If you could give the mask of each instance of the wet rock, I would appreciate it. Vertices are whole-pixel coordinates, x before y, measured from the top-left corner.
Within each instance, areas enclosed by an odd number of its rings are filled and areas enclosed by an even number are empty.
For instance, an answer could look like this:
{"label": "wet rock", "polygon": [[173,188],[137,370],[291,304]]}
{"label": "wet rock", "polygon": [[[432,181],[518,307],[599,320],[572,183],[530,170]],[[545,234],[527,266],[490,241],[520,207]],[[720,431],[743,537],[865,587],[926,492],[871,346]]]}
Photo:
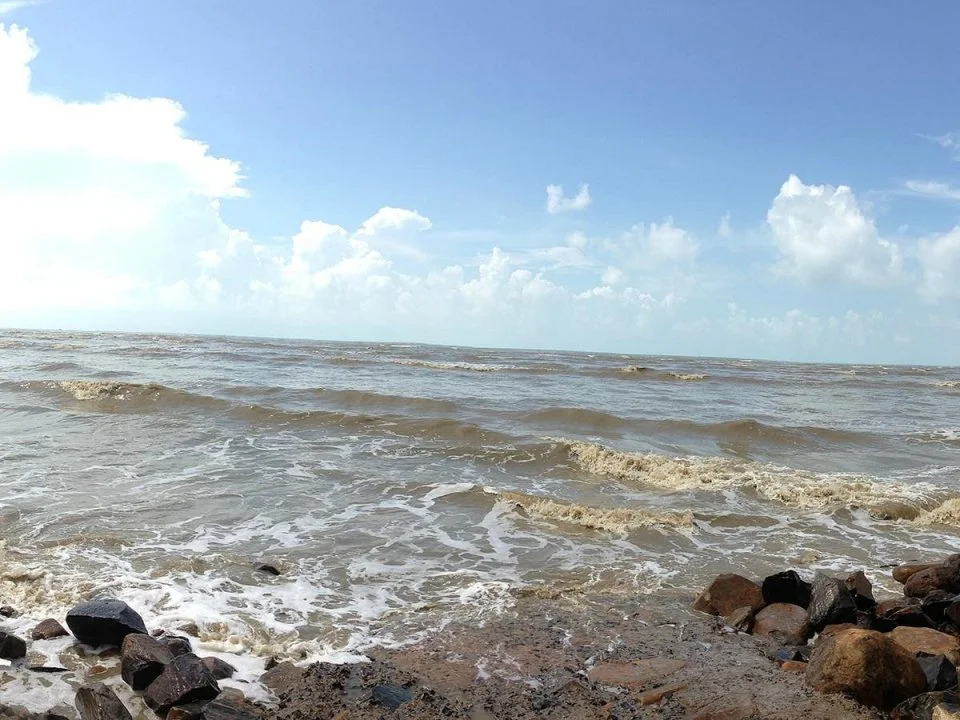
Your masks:
{"label": "wet rock", "polygon": [[94,647],[104,645],[119,647],[127,635],[135,633],[147,635],[147,630],[141,616],[124,602],[111,598],[100,598],[76,606],[67,613],[66,621],[71,632],[80,642]]}
{"label": "wet rock", "polygon": [[31,632],[31,639],[36,640],[47,640],[66,636],[70,633],[56,620],[51,618],[40,622]]}
{"label": "wet rock", "polygon": [[121,677],[132,689],[137,691],[144,690],[162,673],[164,669],[174,658],[169,648],[158,640],[148,635],[136,634],[130,634],[124,639],[121,651]]}
{"label": "wet rock", "polygon": [[78,690],[75,696],[75,705],[80,714],[81,720],[132,720],[132,716],[122,702],[111,689],[101,684],[95,685],[85,685]]}
{"label": "wet rock", "polygon": [[924,597],[921,604],[921,609],[930,619],[934,625],[939,625],[946,621],[945,612],[955,600],[955,595],[942,590],[936,590]]}
{"label": "wet rock", "polygon": [[898,626],[925,627],[930,627],[934,624],[924,611],[919,601],[912,598],[886,600],[878,604],[874,624],[875,629],[886,632],[891,630]]}
{"label": "wet rock", "polygon": [[945,621],[957,627],[960,627],[960,598],[957,598],[943,609],[943,616]]}
{"label": "wet rock", "polygon": [[200,631],[196,623],[191,622],[180,626],[176,629],[187,635],[193,637],[198,638],[200,634]]}
{"label": "wet rock", "polygon": [[939,705],[956,699],[956,694],[952,692],[929,692],[912,697],[897,705],[890,714],[891,720],[932,720],[934,709]]}
{"label": "wet rock", "polygon": [[731,628],[739,632],[750,633],[752,629],[755,617],[753,609],[749,607],[743,607],[736,610],[725,619],[726,624]]}
{"label": "wet rock", "polygon": [[256,563],[255,566],[255,570],[262,573],[274,576],[278,576],[281,575],[281,571],[274,564],[266,563]]}
{"label": "wet rock", "polygon": [[811,595],[811,584],[805,581],[795,571],[791,570],[772,575],[764,579],[762,586],[762,596],[765,604],[785,603],[797,605],[804,608],[809,606]]}
{"label": "wet rock", "polygon": [[174,707],[170,709],[166,716],[166,720],[205,720],[205,709],[208,703],[190,703],[192,704],[182,706]]}
{"label": "wet rock", "polygon": [[798,644],[805,642],[811,634],[807,610],[798,605],[785,603],[776,603],[767,606],[757,613],[754,624],[753,634],[759,636],[772,636],[789,643]]}
{"label": "wet rock", "polygon": [[695,610],[706,613],[725,617],[742,607],[749,607],[755,611],[759,610],[764,604],[760,586],[746,578],[735,574],[722,574],[717,576],[707,589],[698,597],[694,605]]}
{"label": "wet rock", "polygon": [[203,720],[261,720],[264,716],[263,712],[257,707],[243,698],[228,697],[225,690],[224,694],[205,706],[203,712]]}
{"label": "wet rock", "polygon": [[939,691],[956,690],[958,686],[958,677],[956,666],[943,655],[932,655],[922,652],[917,655],[917,660],[927,677],[928,691]]}
{"label": "wet rock", "polygon": [[189,639],[184,637],[173,635],[164,635],[158,640],[168,648],[174,657],[193,652],[192,644]]}
{"label": "wet rock", "polygon": [[12,618],[16,617],[18,613],[13,607],[8,605],[3,605],[5,606],[0,606],[0,616],[7,618]]}
{"label": "wet rock", "polygon": [[236,673],[236,668],[227,662],[217,657],[206,657],[201,660],[214,679],[218,680],[229,679]]}
{"label": "wet rock", "polygon": [[910,597],[922,598],[935,591],[940,590],[954,594],[960,593],[960,566],[956,563],[948,563],[921,570],[911,575],[904,584],[903,592],[905,596]]}
{"label": "wet rock", "polygon": [[886,635],[914,655],[921,652],[931,655],[942,655],[955,665],[960,664],[960,639],[954,636],[946,634],[930,628],[898,627]]}
{"label": "wet rock", "polygon": [[159,715],[164,716],[172,707],[211,700],[220,693],[220,688],[199,657],[193,654],[186,654],[175,658],[164,667],[163,671],[145,691],[143,697],[147,705]]}
{"label": "wet rock", "polygon": [[655,657],[632,662],[603,662],[593,667],[587,672],[587,676],[590,681],[606,686],[613,686],[629,688],[641,688],[649,686],[678,671],[687,665],[684,661],[671,658]]}
{"label": "wet rock", "polygon": [[389,710],[394,710],[398,708],[403,704],[411,701],[413,696],[409,689],[397,685],[389,684],[384,684],[374,688],[371,694],[371,702]]}
{"label": "wet rock", "polygon": [[814,649],[805,675],[806,683],[817,692],[828,694],[846,694],[862,704],[882,710],[889,710],[908,698],[926,691],[927,681],[922,669],[913,654],[884,634],[869,630],[853,629],[829,638]]}
{"label": "wet rock", "polygon": [[910,577],[918,572],[932,568],[942,563],[907,563],[897,566],[892,573],[893,579],[903,585]]}
{"label": "wet rock", "polygon": [[875,607],[877,603],[873,595],[872,584],[862,571],[857,571],[849,576],[844,583],[852,596],[858,609],[865,610]]}
{"label": "wet rock", "polygon": [[840,580],[818,572],[814,579],[811,590],[811,601],[808,609],[810,625],[814,631],[821,631],[826,625],[852,622],[856,622],[856,605],[844,582]]}
{"label": "wet rock", "polygon": [[276,695],[280,695],[296,686],[302,679],[304,674],[302,670],[290,662],[286,661],[276,664],[260,676],[260,682],[275,693]]}
{"label": "wet rock", "polygon": [[14,635],[0,632],[0,659],[9,660],[17,660],[26,657],[26,644],[24,640]]}
{"label": "wet rock", "polygon": [[759,712],[753,695],[747,692],[734,692],[716,698],[693,712],[691,720],[747,720],[758,716]]}

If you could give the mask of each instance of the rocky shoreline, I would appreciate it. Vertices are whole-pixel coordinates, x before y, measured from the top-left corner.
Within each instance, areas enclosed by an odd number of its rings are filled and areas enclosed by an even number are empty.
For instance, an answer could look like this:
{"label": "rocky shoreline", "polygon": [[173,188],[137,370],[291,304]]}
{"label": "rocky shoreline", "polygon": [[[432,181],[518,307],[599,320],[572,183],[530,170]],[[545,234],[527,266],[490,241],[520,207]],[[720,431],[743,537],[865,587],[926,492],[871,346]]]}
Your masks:
{"label": "rocky shoreline", "polygon": [[[229,680],[234,668],[220,657],[202,657],[196,626],[149,630],[137,612],[118,599],[100,598],[73,608],[62,620],[46,619],[22,637],[7,632],[0,616],[0,718],[27,720],[234,720],[346,720],[451,718],[464,720],[685,718],[689,720],[916,718],[923,720],[959,717],[957,667],[960,657],[960,555],[938,563],[900,566],[892,574],[904,587],[904,597],[875,600],[870,580],[860,571],[840,580],[819,573],[808,580],[789,570],[756,582],[738,575],[721,575],[697,598],[667,589],[649,596],[612,592],[518,590],[512,608],[477,621],[453,621],[415,645],[369,652],[369,662],[341,665],[322,662],[301,668],[289,662],[269,662],[257,684]],[[73,702],[39,713],[18,709],[13,684],[18,675],[67,677],[75,691]],[[45,644],[59,642],[86,657],[85,663],[43,666],[32,661]],[[13,608],[0,608],[0,614],[14,615]]]}

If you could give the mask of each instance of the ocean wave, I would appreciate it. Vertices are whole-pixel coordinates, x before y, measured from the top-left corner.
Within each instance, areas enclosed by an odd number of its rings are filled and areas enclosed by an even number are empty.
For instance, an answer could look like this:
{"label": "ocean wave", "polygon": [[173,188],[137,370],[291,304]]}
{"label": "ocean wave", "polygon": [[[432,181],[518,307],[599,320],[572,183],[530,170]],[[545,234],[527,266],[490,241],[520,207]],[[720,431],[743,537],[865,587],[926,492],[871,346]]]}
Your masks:
{"label": "ocean wave", "polygon": [[698,381],[707,379],[708,376],[704,374],[692,373],[669,373],[670,376],[677,380],[684,381]]}
{"label": "ocean wave", "polygon": [[928,432],[914,433],[907,438],[913,442],[925,444],[934,444],[951,445],[960,444],[960,428],[947,428]]}
{"label": "ocean wave", "polygon": [[453,361],[449,362],[433,361],[416,359],[398,358],[393,359],[388,359],[385,361],[398,365],[438,370],[445,370],[479,372],[487,373],[492,372],[525,369],[509,365],[489,364]]}
{"label": "ocean wave", "polygon": [[933,386],[943,388],[951,389],[955,389],[960,388],[960,380],[945,380],[943,381],[936,381],[932,383]]}
{"label": "ocean wave", "polygon": [[618,416],[600,411],[582,408],[564,407],[542,409],[522,414],[518,417],[523,422],[541,426],[566,427],[586,428],[608,430],[616,430],[625,428],[631,425],[631,421]]}
{"label": "ocean wave", "polygon": [[51,393],[61,398],[80,403],[94,410],[137,412],[159,407],[166,410],[188,407],[223,408],[229,406],[230,402],[209,396],[172,388],[160,384],[123,382],[114,380],[63,380],[59,381],[29,381],[15,384],[18,388],[34,392]]}
{"label": "ocean wave", "polygon": [[698,457],[674,458],[650,453],[644,454],[618,451],[596,443],[560,440],[562,446],[576,465],[586,472],[607,477],[623,482],[657,488],[672,492],[697,491],[751,491],[768,501],[802,509],[821,509],[838,506],[869,507],[891,501],[903,502],[923,510],[944,498],[945,490],[926,483],[908,484],[888,482],[847,474],[823,474],[722,457]]}

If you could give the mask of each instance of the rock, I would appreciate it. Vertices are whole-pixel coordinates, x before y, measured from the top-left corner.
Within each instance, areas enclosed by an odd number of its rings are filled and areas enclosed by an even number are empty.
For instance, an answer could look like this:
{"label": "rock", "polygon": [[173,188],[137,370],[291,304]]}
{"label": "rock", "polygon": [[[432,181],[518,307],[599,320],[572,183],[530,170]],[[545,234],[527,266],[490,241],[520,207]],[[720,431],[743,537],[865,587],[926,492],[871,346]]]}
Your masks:
{"label": "rock", "polygon": [[858,609],[865,610],[875,607],[877,603],[873,595],[872,584],[862,571],[857,571],[849,576],[845,582],[846,587],[852,596]]}
{"label": "rock", "polygon": [[174,657],[193,652],[192,645],[188,638],[174,635],[164,635],[158,640],[168,648]]}
{"label": "rock", "polygon": [[918,572],[938,566],[941,563],[908,563],[897,566],[892,573],[893,579],[903,585],[910,577]]}
{"label": "rock", "polygon": [[851,622],[856,622],[856,605],[844,582],[840,580],[818,572],[815,576],[811,591],[811,601],[808,609],[811,628],[818,632],[828,625]]}
{"label": "rock", "polygon": [[716,698],[693,712],[691,720],[747,720],[758,716],[759,712],[753,695],[746,692],[733,692]]}
{"label": "rock", "polygon": [[66,636],[69,634],[57,620],[51,618],[41,622],[31,631],[31,639],[36,640],[47,640]]}
{"label": "rock", "polygon": [[147,705],[159,715],[164,716],[172,707],[211,700],[220,693],[220,688],[199,657],[191,653],[177,657],[164,667],[163,671],[145,691],[143,697]]}
{"label": "rock", "polygon": [[956,666],[943,655],[932,655],[922,652],[917,655],[917,660],[927,677],[928,691],[939,691],[956,690],[958,686],[958,677]]}
{"label": "rock", "polygon": [[759,610],[764,605],[761,588],[755,583],[744,577],[733,574],[722,574],[717,576],[707,589],[698,597],[694,605],[695,610],[706,613],[725,617],[742,607],[749,607],[755,611]]}
{"label": "rock", "polygon": [[960,639],[930,628],[904,627],[896,628],[886,635],[914,655],[921,652],[931,655],[942,655],[955,665],[960,664]]}
{"label": "rock", "polygon": [[275,565],[267,563],[259,563],[255,565],[255,570],[262,573],[268,574],[273,576],[277,576],[281,575],[281,572]]}
{"label": "rock", "polygon": [[932,720],[934,708],[939,705],[956,699],[956,694],[952,692],[929,692],[912,697],[896,706],[890,714],[890,720]]}
{"label": "rock", "polygon": [[236,668],[222,659],[215,657],[204,657],[202,661],[204,665],[214,678],[216,680],[230,679],[236,672]]}
{"label": "rock", "polygon": [[797,661],[808,662],[812,648],[806,645],[792,647],[783,647],[776,650],[771,659],[775,660],[779,664],[790,661]]}
{"label": "rock", "polygon": [[821,630],[819,634],[821,639],[827,638],[849,630],[859,628],[855,623],[841,623],[837,624],[828,625]]}
{"label": "rock", "polygon": [[764,579],[762,586],[762,596],[765,604],[787,603],[797,605],[804,608],[809,606],[811,595],[811,584],[805,581],[795,571],[791,570],[772,575]]}
{"label": "rock", "polygon": [[0,616],[7,618],[12,618],[16,617],[18,613],[13,607],[8,605],[3,605],[5,606],[0,606]]}
{"label": "rock", "polygon": [[958,598],[945,607],[943,611],[944,620],[951,623],[956,626],[960,627],[960,598]]}
{"label": "rock", "polygon": [[160,641],[148,635],[134,634],[129,635],[124,639],[121,651],[121,677],[133,690],[140,691],[148,687],[163,671],[166,665],[173,661],[174,657],[169,648]]}
{"label": "rock", "polygon": [[853,629],[833,636],[815,648],[805,675],[806,683],[817,692],[828,694],[847,694],[862,704],[882,710],[889,710],[908,698],[926,691],[927,681],[922,669],[913,655],[890,637],[876,631]]}
{"label": "rock", "polygon": [[28,671],[47,674],[55,674],[69,672],[68,668],[57,666],[35,665],[28,666]]}
{"label": "rock", "polygon": [[260,720],[264,717],[262,711],[244,698],[236,698],[228,697],[225,689],[224,694],[204,707],[203,720]]}
{"label": "rock", "polygon": [[798,672],[802,673],[806,671],[808,664],[807,662],[797,661],[792,660],[782,663],[780,666],[781,670],[789,672]]}
{"label": "rock", "polygon": [[132,633],[147,634],[147,630],[140,615],[122,601],[110,598],[100,598],[76,606],[67,613],[66,621],[71,632],[80,642],[94,647],[105,645],[119,647],[127,635]]}
{"label": "rock", "polygon": [[0,658],[7,660],[16,660],[26,657],[26,644],[24,640],[14,635],[0,632]]}
{"label": "rock", "polygon": [[960,705],[952,703],[943,703],[936,706],[933,710],[931,720],[960,720]]}
{"label": "rock", "polygon": [[587,676],[590,681],[606,686],[613,686],[629,688],[641,688],[649,686],[687,666],[684,661],[670,658],[656,657],[632,662],[603,662],[596,665],[587,672]]}
{"label": "rock", "polygon": [[205,720],[205,709],[208,703],[190,703],[192,704],[174,707],[170,709],[166,716],[166,720]]}
{"label": "rock", "polygon": [[371,697],[371,702],[389,710],[395,710],[403,704],[412,700],[413,696],[409,689],[398,685],[388,684],[383,684],[375,687],[372,692]]}
{"label": "rock", "polygon": [[641,706],[646,706],[656,704],[668,697],[687,688],[687,685],[683,683],[669,685],[660,687],[640,694],[638,698]]}
{"label": "rock", "polygon": [[736,609],[732,614],[725,618],[726,624],[733,629],[739,632],[750,633],[752,629],[755,616],[753,609],[749,606]]}
{"label": "rock", "polygon": [[797,604],[776,603],[767,606],[757,613],[754,624],[753,634],[760,636],[773,636],[785,642],[796,644],[800,644],[806,641],[810,635],[809,619],[807,610]]}
{"label": "rock", "polygon": [[196,623],[191,622],[185,624],[178,627],[177,630],[184,633],[189,636],[193,637],[198,638],[200,634],[200,631]]}
{"label": "rock", "polygon": [[290,662],[287,661],[276,664],[261,675],[259,679],[262,684],[271,690],[278,696],[291,689],[297,685],[302,679],[304,674],[302,670]]}
{"label": "rock", "polygon": [[922,598],[937,590],[941,590],[954,594],[960,593],[960,566],[956,563],[949,563],[928,568],[912,574],[905,583],[903,590],[905,596],[910,597]]}
{"label": "rock", "polygon": [[919,601],[912,598],[886,600],[878,604],[876,610],[875,629],[886,632],[891,630],[898,626],[927,627],[932,627],[934,623],[925,613]]}
{"label": "rock", "polygon": [[80,714],[81,720],[132,720],[132,716],[121,701],[111,689],[101,684],[85,685],[78,690],[75,696],[75,705]]}

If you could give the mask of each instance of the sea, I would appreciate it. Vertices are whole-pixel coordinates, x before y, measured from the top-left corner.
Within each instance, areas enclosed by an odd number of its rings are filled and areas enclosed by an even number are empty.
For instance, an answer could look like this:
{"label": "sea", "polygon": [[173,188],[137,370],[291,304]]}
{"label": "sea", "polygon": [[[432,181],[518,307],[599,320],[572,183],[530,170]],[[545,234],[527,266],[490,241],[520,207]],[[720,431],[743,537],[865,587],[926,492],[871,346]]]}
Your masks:
{"label": "sea", "polygon": [[[248,694],[267,659],[355,661],[371,648],[411,642],[455,619],[508,611],[518,592],[696,593],[720,571],[758,577],[788,568],[839,574],[863,568],[882,592],[892,564],[960,551],[960,368],[807,364],[747,360],[220,337],[0,330],[0,602],[17,610],[0,628],[26,635],[38,619],[63,616],[74,603],[103,594],[124,599],[153,627],[199,626],[203,650],[231,660]],[[67,681],[45,673],[33,679],[0,675],[0,700],[43,710],[72,697]],[[61,640],[36,662],[64,665],[69,640]],[[256,569],[263,563],[277,568],[279,576]]]}

